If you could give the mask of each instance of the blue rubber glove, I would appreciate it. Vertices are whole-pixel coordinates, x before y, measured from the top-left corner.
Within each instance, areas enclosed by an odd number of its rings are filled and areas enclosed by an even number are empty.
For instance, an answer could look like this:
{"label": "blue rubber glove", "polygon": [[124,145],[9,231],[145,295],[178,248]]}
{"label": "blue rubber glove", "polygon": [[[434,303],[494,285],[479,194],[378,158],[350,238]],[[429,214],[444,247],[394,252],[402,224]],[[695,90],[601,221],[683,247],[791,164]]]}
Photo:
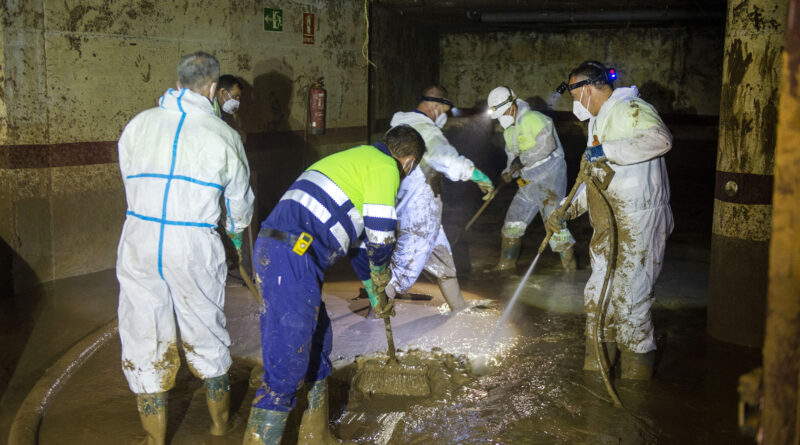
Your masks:
{"label": "blue rubber glove", "polygon": [[587,147],[584,154],[586,159],[589,163],[593,163],[599,160],[606,159],[606,156],[602,148],[602,145],[595,145],[597,146]]}
{"label": "blue rubber glove", "polygon": [[472,173],[471,180],[476,183],[484,194],[483,200],[489,199],[494,189],[492,182],[486,174],[479,170],[480,169],[475,168]]}
{"label": "blue rubber glove", "polygon": [[227,236],[229,237],[233,244],[236,249],[237,252],[241,254],[243,240],[242,235],[243,232],[236,233],[234,232],[226,231]]}

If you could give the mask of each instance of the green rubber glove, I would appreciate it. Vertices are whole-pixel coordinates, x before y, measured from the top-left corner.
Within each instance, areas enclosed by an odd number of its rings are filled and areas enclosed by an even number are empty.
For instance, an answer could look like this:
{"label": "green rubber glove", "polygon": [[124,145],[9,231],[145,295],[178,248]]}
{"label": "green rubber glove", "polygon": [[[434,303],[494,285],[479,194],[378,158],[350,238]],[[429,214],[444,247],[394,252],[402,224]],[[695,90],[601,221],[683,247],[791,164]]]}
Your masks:
{"label": "green rubber glove", "polygon": [[386,295],[386,288],[391,278],[391,272],[386,264],[377,266],[370,264],[370,280],[375,298],[374,304],[369,289],[367,292],[375,312],[379,317],[384,318],[395,315],[393,303]]}
{"label": "green rubber glove", "polygon": [[371,279],[363,280],[362,279],[362,283],[365,287],[371,306],[374,307],[378,304],[378,296],[375,292],[376,290]]}
{"label": "green rubber glove", "polygon": [[243,240],[242,232],[237,233],[228,231],[226,231],[227,236],[229,237],[236,249],[238,253],[241,253],[242,248]]}
{"label": "green rubber glove", "polygon": [[484,194],[483,200],[489,199],[494,189],[492,182],[486,174],[479,170],[480,169],[475,168],[472,173],[471,180],[476,183]]}

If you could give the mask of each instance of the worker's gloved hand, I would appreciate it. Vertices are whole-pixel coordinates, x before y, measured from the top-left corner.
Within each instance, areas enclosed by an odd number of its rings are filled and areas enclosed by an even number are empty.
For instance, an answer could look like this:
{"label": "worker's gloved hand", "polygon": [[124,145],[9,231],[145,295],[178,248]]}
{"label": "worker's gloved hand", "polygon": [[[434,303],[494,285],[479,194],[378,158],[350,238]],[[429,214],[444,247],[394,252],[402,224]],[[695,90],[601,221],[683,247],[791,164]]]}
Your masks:
{"label": "worker's gloved hand", "polygon": [[391,272],[389,269],[387,264],[377,266],[370,264],[370,280],[371,280],[375,295],[378,295],[385,292],[385,289],[389,282],[391,278]]}
{"label": "worker's gloved hand", "polygon": [[226,231],[227,236],[229,237],[233,244],[236,249],[237,253],[241,255],[243,239],[242,232],[237,233],[228,231]]}
{"label": "worker's gloved hand", "polygon": [[593,163],[599,160],[607,159],[601,144],[595,146],[587,147],[584,154],[587,161]]}
{"label": "worker's gloved hand", "polygon": [[519,157],[515,157],[507,169],[502,172],[502,178],[504,182],[511,182],[513,178],[519,174],[523,167],[523,165]]}
{"label": "worker's gloved hand", "polygon": [[565,227],[565,223],[561,209],[557,209],[551,213],[545,222],[545,226],[548,232],[553,233],[557,233],[561,231]]}
{"label": "worker's gloved hand", "polygon": [[494,189],[492,182],[485,173],[476,168],[472,172],[471,180],[476,183],[484,194],[483,200],[489,199]]}
{"label": "worker's gloved hand", "polygon": [[378,304],[374,305],[373,309],[376,315],[380,318],[387,318],[392,317],[396,315],[395,311],[394,306],[393,298],[391,299],[386,296],[386,291],[378,297]]}

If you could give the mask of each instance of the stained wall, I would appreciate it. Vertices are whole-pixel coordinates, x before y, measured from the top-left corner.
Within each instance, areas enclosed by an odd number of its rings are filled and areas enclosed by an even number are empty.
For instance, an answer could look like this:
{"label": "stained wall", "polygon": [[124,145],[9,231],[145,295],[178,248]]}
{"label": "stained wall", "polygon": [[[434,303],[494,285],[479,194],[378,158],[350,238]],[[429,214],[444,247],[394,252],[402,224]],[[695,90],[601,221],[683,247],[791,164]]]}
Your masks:
{"label": "stained wall", "polygon": [[[35,0],[4,1],[2,33],[0,37],[0,248],[0,292],[7,296],[11,290],[40,282],[113,267],[126,206],[116,156],[116,141],[125,124],[138,112],[151,106],[166,89],[175,85],[179,56],[202,49],[219,58],[223,72],[239,76],[245,82],[245,96],[239,113],[241,130],[246,136],[246,149],[257,180],[258,216],[261,220],[295,176],[318,157],[366,141],[367,69],[360,52],[365,33],[363,3],[340,0],[288,0],[277,5],[264,1],[187,0],[176,2],[87,0],[75,1]],[[305,136],[307,90],[313,80],[324,76],[327,93],[327,133],[322,136]],[[282,8],[284,23],[283,32],[264,31],[264,8]],[[317,19],[314,45],[303,44],[302,12],[313,12]]]}

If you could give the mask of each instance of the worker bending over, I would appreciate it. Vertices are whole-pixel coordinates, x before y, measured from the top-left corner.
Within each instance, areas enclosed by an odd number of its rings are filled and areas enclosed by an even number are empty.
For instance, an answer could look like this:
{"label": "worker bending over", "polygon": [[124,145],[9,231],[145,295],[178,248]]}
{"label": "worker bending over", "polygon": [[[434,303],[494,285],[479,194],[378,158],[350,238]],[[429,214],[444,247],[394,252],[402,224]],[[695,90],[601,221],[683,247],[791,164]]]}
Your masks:
{"label": "worker bending over", "polygon": [[192,372],[204,381],[208,406],[212,420],[211,435],[223,435],[227,432],[230,400],[227,373],[231,365],[230,342],[224,312],[226,271],[224,247],[215,229],[221,214],[220,197],[224,196],[228,214],[226,228],[235,240],[249,224],[253,210],[253,195],[249,185],[249,167],[239,135],[215,115],[212,103],[219,77],[219,63],[210,54],[199,52],[182,57],[178,66],[178,89],[169,89],[158,101],[159,106],[142,112],[128,123],[119,140],[119,163],[127,199],[127,214],[119,244],[116,271],[120,286],[118,314],[122,356],[122,369],[132,391],[136,393],[138,410],[150,445],[164,443],[167,424],[166,392],[173,387],[180,363],[176,332],[176,321],[187,361]]}
{"label": "worker bending over", "polygon": [[[327,426],[327,378],[331,371],[330,355],[332,338],[331,323],[320,294],[324,270],[347,253],[352,244],[363,241],[369,262],[373,295],[381,295],[390,277],[388,264],[395,242],[396,215],[395,202],[400,179],[412,172],[422,156],[424,143],[419,134],[410,126],[400,126],[390,130],[379,143],[357,147],[326,157],[309,167],[291,186],[262,225],[255,247],[254,260],[256,276],[264,301],[260,322],[264,374],[262,384],[256,392],[244,440],[244,444],[276,444],[280,442],[289,412],[295,407],[297,390],[306,382],[310,383],[309,407],[304,414],[299,433],[301,442],[318,443],[336,443]],[[390,299],[386,305],[375,302],[374,310],[380,316],[387,317],[394,312]]]}
{"label": "worker bending over", "polygon": [[[443,134],[441,130],[447,119],[447,112],[454,106],[446,97],[447,92],[442,86],[431,86],[424,90],[416,109],[410,112],[396,112],[391,121],[391,126],[409,125],[419,132],[425,142],[425,153],[420,164],[402,183],[397,196],[398,238],[391,262],[391,279],[386,289],[388,296],[407,293],[424,269],[436,279],[441,291],[452,311],[458,311],[466,307],[457,279],[457,273],[450,245],[442,225],[442,215],[443,205],[441,195],[442,175],[453,181],[474,181],[487,196],[494,190],[491,180],[468,159],[460,155]],[[352,262],[357,274],[365,283],[365,288],[370,289],[368,270],[363,252]]]}
{"label": "worker bending over", "polygon": [[[498,120],[504,130],[505,148],[507,156],[507,165],[502,175],[506,183],[517,177],[519,188],[507,211],[502,231],[501,256],[493,271],[513,270],[520,252],[521,239],[534,216],[539,212],[543,221],[558,207],[566,192],[566,164],[564,152],[551,118],[530,108],[529,104],[521,99],[509,87],[499,86],[492,90],[488,97],[490,117]],[[573,252],[574,239],[566,227],[552,235],[549,243],[552,250],[559,253],[563,267],[568,270],[575,270],[576,262]]]}
{"label": "worker bending over", "polygon": [[[653,288],[662,266],[666,240],[673,229],[673,215],[669,204],[670,190],[664,155],[672,148],[672,136],[654,108],[639,97],[636,86],[614,89],[613,84],[616,74],[598,62],[586,61],[570,73],[569,84],[562,84],[558,92],[569,90],[574,100],[574,112],[580,121],[589,120],[586,160],[593,163],[604,162],[613,170],[613,178],[605,191],[590,187],[582,188],[565,214],[554,213],[548,222],[548,227],[555,230],[563,226],[563,220],[573,219],[588,211],[594,231],[590,244],[592,272],[585,288],[585,309],[587,314],[585,370],[599,370],[594,351],[594,324],[598,322],[597,307],[611,253],[615,250],[608,243],[612,223],[616,226],[617,253],[615,269],[606,298],[610,300],[600,335],[613,365],[618,347],[621,352],[622,379],[648,379],[652,376],[656,346],[650,308],[654,300]],[[603,170],[592,167],[592,175],[603,176]],[[607,201],[614,215],[608,215],[603,200]]]}

